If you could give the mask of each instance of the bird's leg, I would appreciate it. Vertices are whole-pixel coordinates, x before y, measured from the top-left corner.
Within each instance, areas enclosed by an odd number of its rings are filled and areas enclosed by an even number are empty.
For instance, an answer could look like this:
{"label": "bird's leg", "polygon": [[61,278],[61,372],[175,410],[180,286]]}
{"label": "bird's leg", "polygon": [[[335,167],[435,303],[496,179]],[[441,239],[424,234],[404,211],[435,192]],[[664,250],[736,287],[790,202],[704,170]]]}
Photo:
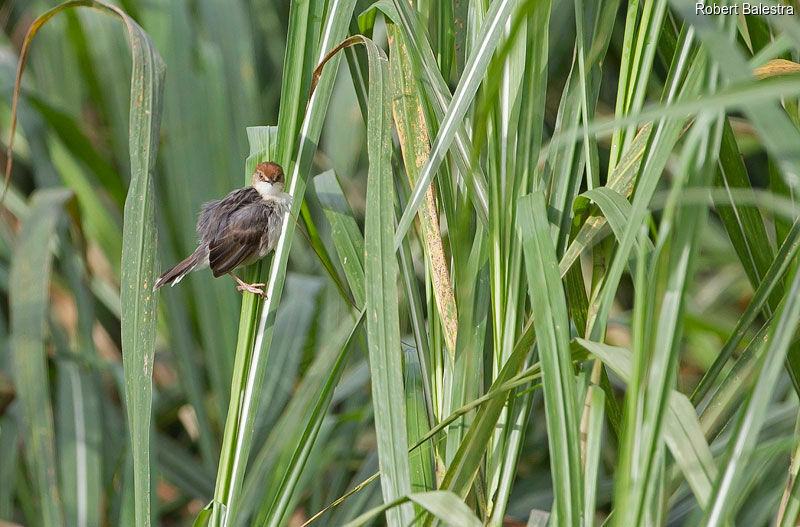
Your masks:
{"label": "bird's leg", "polygon": [[237,290],[241,292],[245,291],[262,296],[262,297],[267,298],[267,296],[261,288],[266,284],[260,283],[249,284],[240,279],[238,276],[231,272],[227,273],[238,283]]}

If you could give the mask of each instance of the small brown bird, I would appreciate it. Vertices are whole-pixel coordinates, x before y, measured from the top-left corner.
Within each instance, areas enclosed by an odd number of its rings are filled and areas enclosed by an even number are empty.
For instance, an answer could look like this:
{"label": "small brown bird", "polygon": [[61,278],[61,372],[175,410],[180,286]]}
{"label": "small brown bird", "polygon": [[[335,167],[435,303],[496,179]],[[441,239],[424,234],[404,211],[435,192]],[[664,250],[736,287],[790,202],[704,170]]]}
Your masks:
{"label": "small brown bird", "polygon": [[166,284],[176,285],[190,272],[207,267],[211,268],[214,278],[228,273],[237,281],[237,291],[246,291],[264,296],[263,283],[248,284],[231,272],[238,267],[252,263],[262,258],[275,248],[280,235],[284,215],[290,208],[292,197],[284,192],[284,174],[281,166],[271,161],[258,164],[252,178],[251,186],[232,191],[225,198],[204,204],[196,226],[199,241],[197,249],[188,257],[162,274],[153,287],[154,291]]}

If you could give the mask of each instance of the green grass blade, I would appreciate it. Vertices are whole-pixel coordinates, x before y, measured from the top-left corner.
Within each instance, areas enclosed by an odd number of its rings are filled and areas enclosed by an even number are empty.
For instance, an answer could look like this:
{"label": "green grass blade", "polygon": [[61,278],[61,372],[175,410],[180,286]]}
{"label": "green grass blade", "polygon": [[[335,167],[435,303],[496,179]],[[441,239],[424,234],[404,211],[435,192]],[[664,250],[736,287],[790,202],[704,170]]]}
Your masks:
{"label": "green grass blade", "polygon": [[[597,298],[597,306],[590,306],[590,309],[596,309],[597,315],[590,331],[590,340],[599,341],[604,333],[610,308],[625,266],[627,262],[639,228],[645,216],[645,212],[669,156],[680,135],[684,119],[664,118],[654,128],[650,149],[646,153],[637,183],[635,196],[632,203],[630,219],[615,251],[615,255]],[[705,63],[701,60],[689,61],[689,42],[687,42],[674,69],[681,71],[688,68],[688,73],[679,93],[679,81],[667,87],[667,103],[675,99],[681,100],[694,97],[700,86]]]}
{"label": "green grass blade", "polygon": [[[676,391],[671,391],[668,403],[668,412],[665,417],[664,430],[664,438],[700,503],[707,503],[717,471],[710,448],[705,439],[695,411],[685,396]],[[601,360],[626,382],[630,382],[632,374],[632,356],[629,350],[577,338],[576,342]]]}
{"label": "green grass blade", "polygon": [[795,438],[796,446],[791,457],[792,461],[789,472],[789,479],[782,503],[777,516],[776,523],[776,527],[791,527],[796,525],[796,520],[800,511],[800,485],[797,480],[800,470],[800,444],[796,440],[797,434],[795,431]]}
{"label": "green grass blade", "polygon": [[126,26],[132,59],[129,118],[129,153],[131,178],[124,210],[121,276],[122,332],[123,363],[126,374],[126,401],[129,414],[136,492],[136,524],[150,526],[150,421],[152,384],[151,377],[155,344],[156,316],[156,296],[152,291],[155,262],[155,229],[151,174],[155,164],[159,128],[160,124],[162,83],[165,71],[163,63],[150,38],[138,24],[117,7],[89,0],[64,3],[37,18],[29,29],[19,63],[17,81],[21,78],[28,46],[40,27],[59,12],[72,7],[89,6],[120,18]]}
{"label": "green grass blade", "polygon": [[543,193],[535,193],[519,200],[518,224],[525,255],[525,265],[531,302],[534,307],[534,323],[543,375],[543,385],[555,499],[555,510],[560,522],[565,525],[576,525],[580,523],[583,513],[583,490],[580,455],[578,403],[569,350],[569,326],[566,303],[551,235]]}
{"label": "green grass blade", "polygon": [[174,485],[186,495],[200,500],[204,503],[209,501],[213,495],[213,470],[207,468],[199,461],[197,457],[187,452],[183,445],[160,433],[158,437],[158,457],[159,469],[165,480]]}
{"label": "green grass blade", "polygon": [[[56,421],[58,433],[58,453],[61,466],[61,481],[63,492],[66,526],[100,526],[102,517],[103,485],[102,473],[104,440],[101,421],[101,392],[97,373],[80,362],[94,364],[98,359],[93,340],[93,326],[95,319],[94,301],[88,289],[86,264],[79,249],[85,241],[76,235],[78,243],[66,243],[62,245],[61,270],[72,291],[78,318],[74,334],[67,345],[56,342],[59,347],[68,347],[67,353],[73,353],[76,360],[62,360],[58,362],[58,401],[59,409]],[[57,336],[60,332],[54,326],[52,335]]]}
{"label": "green grass blade", "polygon": [[116,8],[108,8],[113,10],[123,19],[128,31],[132,56],[130,108],[130,157],[131,179],[124,207],[123,240],[121,262],[122,350],[126,381],[126,403],[134,466],[136,526],[149,526],[151,521],[150,464],[150,446],[152,379],[157,323],[157,297],[152,290],[155,280],[156,256],[156,235],[152,175],[155,165],[161,115],[162,95],[165,67],[149,36],[131,19]]}
{"label": "green grass blade", "polygon": [[[17,420],[12,419],[8,416],[4,416],[0,421],[0,449],[0,476],[3,481],[10,482],[14,480],[19,466],[19,449],[16,447],[20,438],[20,432]],[[0,518],[9,518],[13,516],[14,512],[12,505],[16,489],[14,485],[8,484],[0,487]]]}
{"label": "green grass blade", "polygon": [[604,392],[597,386],[592,385],[589,389],[591,390],[590,407],[588,419],[586,446],[584,458],[584,517],[586,527],[593,527],[595,518],[595,506],[597,498],[597,478],[600,459],[605,399]]}
{"label": "green grass blade", "polygon": [[197,440],[204,464],[207,469],[212,470],[218,464],[219,446],[215,430],[211,425],[204,398],[201,368],[195,363],[192,352],[199,347],[197,342],[189,330],[190,324],[186,306],[179,300],[166,302],[167,318],[171,333],[171,343],[175,349],[176,367],[187,401],[191,406],[197,419],[198,429],[198,435]]}
{"label": "green grass blade", "polygon": [[[234,368],[234,381],[217,481],[212,526],[227,525],[228,509],[237,503],[251,447],[253,428],[258,407],[260,389],[268,359],[275,319],[282,291],[295,225],[288,217],[283,220],[282,231],[273,256],[268,276],[265,280],[267,299],[262,303],[260,299],[246,298],[243,302],[240,320],[240,333],[237,345],[237,364]],[[287,170],[287,191],[293,198],[290,213],[296,218],[302,206],[306,183],[316,145],[318,141],[331,93],[339,56],[334,56],[322,74],[320,80],[308,103],[299,133],[299,144],[296,157],[291,154],[292,145],[277,144],[277,158]],[[354,6],[354,0],[335,0],[329,4],[318,52],[310,56],[318,62],[342,39]],[[290,29],[289,38],[300,38],[303,28]],[[261,148],[258,154],[265,156],[270,154]],[[303,98],[302,94],[296,93],[290,98]],[[287,56],[286,61],[299,59]]]}
{"label": "green grass blade", "polygon": [[525,431],[530,417],[534,400],[531,391],[521,389],[511,394],[507,408],[508,412],[508,420],[505,425],[507,429],[502,445],[503,453],[499,460],[498,470],[497,493],[492,502],[492,515],[487,524],[493,526],[503,526],[506,510],[517,472],[517,467],[520,455],[524,448]]}
{"label": "green grass blade", "polygon": [[[88,238],[97,241],[104,253],[110,256],[120,254],[122,245],[122,238],[121,234],[122,220],[121,216],[109,210],[108,206],[103,202],[108,200],[98,189],[97,182],[87,175],[82,167],[76,162],[74,158],[62,145],[59,141],[51,141],[52,162],[61,177],[62,184],[74,191],[81,211],[81,219]],[[120,272],[120,262],[115,262],[111,264],[115,274]]]}
{"label": "green grass blade", "polygon": [[741,402],[747,394],[747,389],[752,383],[758,372],[756,367],[762,353],[761,344],[766,337],[774,321],[771,316],[752,336],[748,344],[725,376],[708,396],[707,401],[703,403],[703,407],[700,413],[700,423],[705,436],[710,439],[716,438],[733,417],[739,411]]}
{"label": "green grass blade", "polygon": [[[718,206],[717,210],[746,273],[753,287],[758,287],[770,263],[773,251],[768,241],[763,219],[755,207],[740,206],[732,199],[729,206]],[[717,182],[722,188],[751,188],[745,164],[737,144],[730,122],[727,118],[724,124],[718,165]],[[774,307],[780,299],[776,297]]]}
{"label": "green grass blade", "polygon": [[551,523],[551,518],[555,521],[555,515],[549,512],[541,510],[534,509],[530,511],[529,518],[527,523],[527,527],[548,527]]}
{"label": "green grass blade", "polygon": [[331,226],[331,235],[341,265],[343,269],[356,305],[363,306],[365,297],[364,288],[364,239],[356,222],[339,183],[333,171],[328,171],[314,178],[315,191],[325,214]]}
{"label": "green grass blade", "polygon": [[312,413],[306,426],[299,438],[294,444],[294,453],[287,467],[276,496],[263,525],[272,527],[284,524],[286,511],[291,499],[295,492],[299,477],[305,466],[311,451],[314,446],[321,426],[331,401],[334,389],[337,385],[343,369],[347,353],[364,317],[364,310],[358,315],[351,330],[341,338],[334,341],[333,346],[341,350],[320,393]]}
{"label": "green grass blade", "polygon": [[[471,487],[485,452],[489,445],[489,439],[495,431],[498,420],[506,404],[507,394],[513,388],[504,385],[519,372],[535,341],[533,325],[529,323],[515,344],[512,352],[487,392],[487,396],[492,393],[487,404],[481,407],[459,445],[458,449],[450,462],[446,473],[440,485],[440,489],[448,489],[462,496],[466,496]],[[438,431],[440,424],[430,432]],[[446,418],[442,423],[448,423]]]}
{"label": "green grass blade", "polygon": [[[413,351],[405,351],[405,403],[405,407],[409,445],[413,445],[430,430],[428,417],[426,395],[423,386],[422,371],[419,364],[419,359]],[[436,486],[433,471],[433,461],[431,443],[424,443],[410,455],[411,487],[414,492],[422,492],[434,490]]]}
{"label": "green grass blade", "polygon": [[121,180],[110,163],[100,154],[81,130],[78,123],[67,113],[49,104],[41,98],[31,94],[26,94],[26,98],[45,120],[53,131],[73,155],[90,168],[101,184],[103,190],[109,193],[120,207],[124,202],[125,190]]}
{"label": "green grass blade", "polygon": [[[622,239],[627,224],[631,215],[631,205],[622,195],[610,188],[606,187],[600,187],[590,190],[582,194],[582,196],[594,201],[599,207],[612,230],[618,239]],[[654,249],[652,243],[648,238],[639,241],[645,244],[645,254],[650,254]]]}
{"label": "green grass blade", "polygon": [[[615,508],[619,511],[614,521],[622,525],[627,521],[637,523],[644,521],[649,499],[660,501],[652,492],[662,492],[663,453],[662,440],[663,425],[669,402],[669,395],[676,378],[686,292],[694,267],[692,263],[697,250],[699,232],[707,217],[707,207],[683,206],[682,197],[684,189],[691,186],[703,186],[716,162],[723,118],[722,114],[701,114],[689,132],[681,157],[680,168],[670,191],[670,196],[661,221],[651,270],[638,272],[634,305],[633,340],[634,369],[630,389],[626,395],[626,425],[623,431],[622,449],[629,449],[618,464],[622,483],[615,488]],[[640,246],[640,260],[644,259],[644,248]]]}
{"label": "green grass blade", "polygon": [[447,491],[433,491],[429,492],[413,494],[409,496],[410,500],[426,509],[444,524],[454,527],[480,527],[482,523],[469,508],[457,495]]}
{"label": "green grass blade", "polygon": [[58,427],[59,457],[61,465],[61,478],[66,526],[101,526],[101,479],[100,475],[102,438],[99,424],[100,412],[97,386],[91,376],[73,363],[65,361],[59,364],[58,393],[59,410],[57,419]]}
{"label": "green grass blade", "polygon": [[748,305],[737,321],[734,329],[717,356],[714,362],[703,377],[692,395],[692,400],[696,405],[708,393],[727,362],[745,335],[748,328],[767,305],[769,299],[775,288],[780,286],[782,279],[794,260],[800,247],[800,220],[797,220],[791,227],[771,264],[764,274]]}
{"label": "green grass blade", "polygon": [[[367,188],[367,202],[371,204],[365,219],[365,273],[367,317],[367,332],[373,402],[382,491],[385,502],[391,502],[411,492],[406,425],[404,415],[403,383],[399,323],[397,280],[399,273],[394,244],[394,189],[391,162],[391,122],[388,66],[376,47],[368,44],[369,68],[369,117],[367,126],[369,169]],[[400,504],[398,508],[387,511],[388,525],[406,525],[413,521],[413,508]]]}
{"label": "green grass blade", "polygon": [[66,189],[41,190],[35,194],[29,214],[23,223],[11,267],[9,301],[11,312],[11,350],[14,378],[22,408],[23,436],[27,439],[25,453],[35,483],[34,490],[40,503],[42,524],[46,527],[65,525],[57,477],[53,413],[51,405],[45,350],[45,331],[54,235],[59,214],[72,193]]}
{"label": "green grass blade", "polygon": [[[618,119],[596,118],[586,126],[588,134],[596,134],[598,138],[606,137],[611,134],[616,126],[635,124],[644,125],[650,121],[669,118],[693,116],[701,112],[728,109],[739,109],[764,101],[778,100],[800,94],[800,82],[791,76],[772,80],[767,82],[751,80],[720,89],[713,93],[702,98],[686,98],[679,102],[672,101],[661,104],[651,104],[644,107],[642,111]],[[583,132],[583,126],[577,126],[566,130],[560,135],[551,140],[547,148],[561,147],[564,143],[570,143],[574,134]]]}
{"label": "green grass blade", "polygon": [[[309,90],[314,63],[318,56],[319,32],[318,10],[322,8],[323,3],[316,1],[290,3],[289,22],[289,31],[284,59],[284,69],[281,87],[281,103],[278,124],[278,142],[280,151],[276,153],[277,159],[282,162],[290,158],[303,116],[305,97]],[[328,50],[322,49],[323,54]]]}
{"label": "green grass blade", "polygon": [[250,465],[243,487],[242,506],[237,515],[237,525],[246,525],[252,513],[260,507],[265,512],[271,507],[275,497],[283,476],[296,449],[294,438],[301,436],[317,404],[322,389],[328,382],[333,366],[341,352],[340,348],[328,344],[343,341],[350,330],[346,325],[339,325],[326,342],[321,342],[311,364],[297,384],[296,389],[258,451]]}
{"label": "green grass blade", "polygon": [[[616,168],[609,178],[606,186],[624,196],[628,196],[632,190],[635,179],[639,171],[641,160],[647,146],[652,128],[652,124],[646,124],[639,132],[623,154]],[[580,229],[571,241],[560,262],[560,268],[562,275],[572,266],[582,251],[592,246],[607,229],[607,220],[604,215],[590,214],[584,219],[585,213],[581,213],[580,203],[582,198],[578,197],[573,207],[577,209],[575,214],[584,221]]]}
{"label": "green grass blade", "polygon": [[696,411],[687,397],[673,390],[669,400],[669,413],[666,417],[664,439],[691,488],[701,508],[706,508],[712,489],[711,483],[716,478],[718,471],[710,449],[704,437],[702,429],[698,420]]}
{"label": "green grass blade", "polygon": [[416,215],[428,188],[455,136],[457,130],[473,101],[473,97],[484,77],[490,60],[498,43],[515,4],[513,0],[499,0],[492,3],[481,28],[479,39],[481,43],[468,58],[464,71],[452,99],[449,104],[432,145],[430,155],[421,170],[417,182],[397,227],[395,238],[395,246],[399,246],[399,242],[409,229],[413,220]]}
{"label": "green grass blade", "polygon": [[[426,319],[424,315],[423,304],[417,281],[409,240],[405,239],[399,249],[400,268],[403,284],[405,288],[411,327],[416,347],[416,357],[415,361],[420,371],[419,378],[429,426],[433,426],[437,415],[437,411],[434,406],[434,396],[431,389],[432,367],[431,363],[438,366],[441,361],[435,360],[444,356],[441,351],[441,340],[435,332],[439,326],[435,317],[431,321],[431,325],[426,327]],[[430,338],[436,339],[436,350],[432,353]],[[396,207],[395,218],[400,214]],[[406,362],[406,369],[410,364]],[[431,292],[428,288],[428,297]]]}
{"label": "green grass blade", "polygon": [[[488,256],[485,242],[486,236],[482,228],[477,230],[472,238],[456,239],[452,244],[454,262],[464,262],[459,266],[454,267],[453,277],[457,298],[470,300],[459,300],[459,326],[466,329],[459,334],[456,345],[456,361],[453,368],[453,385],[448,389],[449,399],[445,399],[443,413],[448,414],[453,410],[476,398],[483,391],[481,385],[483,363],[481,352],[484,348],[485,337],[489,315],[489,270],[485,264]],[[471,424],[472,416],[468,416],[464,421],[464,425],[451,428],[447,433],[447,445],[445,463],[449,465],[451,459],[458,449],[467,427]]]}
{"label": "green grass blade", "polygon": [[784,361],[786,352],[794,337],[800,316],[800,273],[795,273],[783,301],[776,314],[776,319],[763,346],[765,350],[757,380],[748,395],[739,418],[733,430],[733,434],[726,454],[724,467],[720,471],[712,492],[704,524],[711,526],[723,525],[729,520],[736,508],[732,501],[737,485],[737,479],[755,444],[765,416],[765,411]]}
{"label": "green grass blade", "polygon": [[[800,160],[789,154],[800,140],[800,132],[777,101],[762,100],[743,100],[740,106],[743,112],[758,130],[765,148],[780,168],[787,185],[791,187],[797,184],[792,174],[800,173]],[[752,69],[743,55],[736,46],[731,46],[731,40],[726,29],[717,25],[713,19],[695,13],[695,4],[685,0],[671,0],[672,5],[697,29],[699,36],[718,65],[722,76],[733,85],[752,80]]]}
{"label": "green grass blade", "polygon": [[448,491],[432,491],[407,495],[367,511],[344,526],[347,527],[358,527],[367,524],[381,514],[389,511],[410,501],[422,506],[446,525],[452,527],[480,527],[482,523],[458,496]]}
{"label": "green grass blade", "polygon": [[286,287],[287,295],[279,310],[273,342],[275,351],[272,355],[271,367],[267,369],[262,387],[262,403],[264,410],[257,418],[255,441],[260,443],[273,425],[296,388],[294,384],[298,375],[302,373],[301,369],[304,359],[304,351],[314,343],[313,326],[315,319],[321,315],[319,305],[324,297],[322,281],[319,277],[296,274],[290,274],[287,278]]}

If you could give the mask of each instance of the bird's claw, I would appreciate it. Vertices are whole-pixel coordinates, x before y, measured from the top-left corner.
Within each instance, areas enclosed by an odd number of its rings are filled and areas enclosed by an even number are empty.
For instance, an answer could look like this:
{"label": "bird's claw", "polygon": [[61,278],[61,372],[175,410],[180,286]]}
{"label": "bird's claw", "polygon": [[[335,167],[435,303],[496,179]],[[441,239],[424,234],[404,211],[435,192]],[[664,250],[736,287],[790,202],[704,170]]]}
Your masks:
{"label": "bird's claw", "polygon": [[257,283],[251,284],[243,283],[237,286],[237,291],[242,292],[249,292],[253,294],[259,295],[267,299],[267,296],[261,288],[266,285],[263,283]]}

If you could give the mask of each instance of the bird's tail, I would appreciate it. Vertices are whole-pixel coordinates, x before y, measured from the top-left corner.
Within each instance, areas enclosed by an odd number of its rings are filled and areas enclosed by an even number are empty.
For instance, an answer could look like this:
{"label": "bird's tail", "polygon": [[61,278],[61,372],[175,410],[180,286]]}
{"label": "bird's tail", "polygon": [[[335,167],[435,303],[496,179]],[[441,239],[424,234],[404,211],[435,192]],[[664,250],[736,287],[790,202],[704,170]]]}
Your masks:
{"label": "bird's tail", "polygon": [[194,253],[174,266],[163,273],[157,280],[154,285],[153,290],[154,291],[165,285],[169,284],[173,286],[180,282],[184,276],[195,269],[201,262],[202,251],[199,247]]}

